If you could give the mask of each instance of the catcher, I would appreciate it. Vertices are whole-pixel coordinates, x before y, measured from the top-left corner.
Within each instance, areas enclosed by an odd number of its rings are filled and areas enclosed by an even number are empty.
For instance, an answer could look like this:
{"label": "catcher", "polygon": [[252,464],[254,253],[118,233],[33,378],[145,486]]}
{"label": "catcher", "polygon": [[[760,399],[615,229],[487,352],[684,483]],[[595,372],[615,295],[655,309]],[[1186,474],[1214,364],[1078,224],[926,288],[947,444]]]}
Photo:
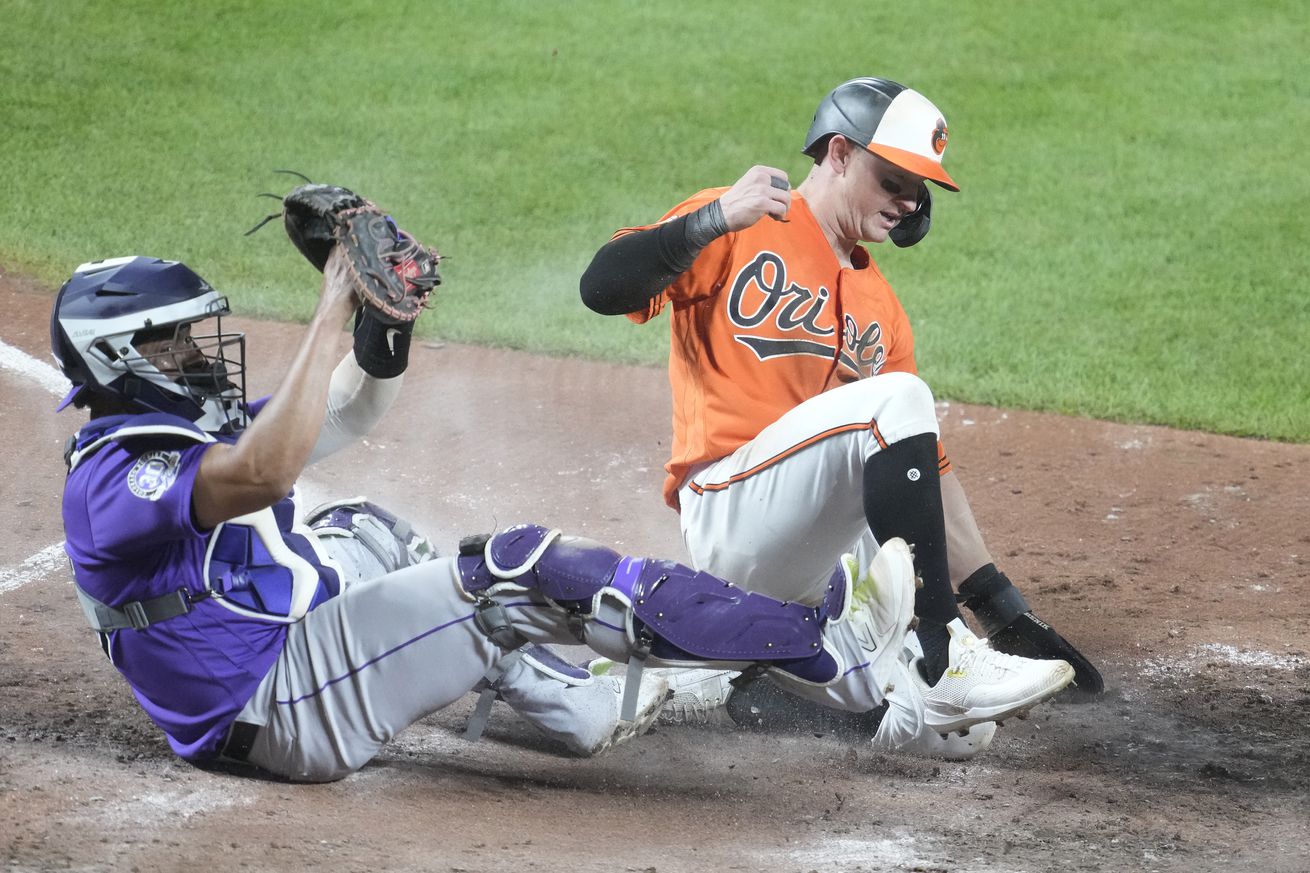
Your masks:
{"label": "catcher", "polygon": [[[580,642],[617,661],[635,655],[658,665],[776,666],[775,678],[806,698],[857,712],[877,708],[913,615],[914,577],[908,547],[890,543],[865,575],[848,564],[820,606],[807,608],[752,594],[675,563],[624,557],[598,544],[530,524],[462,542],[458,557],[439,557],[403,521],[360,499],[304,515],[294,487],[303,468],[365,434],[396,398],[407,363],[410,327],[437,283],[437,256],[364,207],[335,205],[326,191],[309,191],[310,218],[285,210],[292,238],[325,268],[320,301],[281,383],[267,399],[245,402],[243,335],[223,330],[226,299],[182,263],[139,256],[80,265],[56,296],[52,315],[52,351],[73,387],[62,404],[89,409],[90,421],[68,442],[63,517],[77,595],[102,647],[178,755],[198,764],[240,760],[294,781],[336,780],[362,766],[404,727],[466,694],[492,671],[528,670],[534,655],[506,658],[531,643]],[[583,751],[596,751],[645,729],[668,696],[663,680],[651,680],[649,693],[629,692],[621,720],[613,681],[563,673],[565,691],[604,716],[592,737],[572,736]],[[338,361],[337,332],[354,317],[353,350]],[[534,703],[529,693],[506,699],[532,720]]]}

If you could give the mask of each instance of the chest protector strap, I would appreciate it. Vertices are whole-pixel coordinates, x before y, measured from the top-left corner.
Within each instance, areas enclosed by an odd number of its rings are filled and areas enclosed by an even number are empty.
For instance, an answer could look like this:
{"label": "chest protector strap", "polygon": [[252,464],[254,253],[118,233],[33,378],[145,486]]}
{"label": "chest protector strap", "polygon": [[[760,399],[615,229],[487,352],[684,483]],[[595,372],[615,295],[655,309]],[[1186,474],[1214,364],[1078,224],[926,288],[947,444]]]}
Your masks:
{"label": "chest protector strap", "polygon": [[75,584],[75,591],[86,618],[93,629],[101,633],[130,628],[139,630],[177,616],[189,613],[194,602],[202,597],[193,598],[186,589],[182,589],[154,598],[129,602],[118,608],[109,606],[92,597]]}

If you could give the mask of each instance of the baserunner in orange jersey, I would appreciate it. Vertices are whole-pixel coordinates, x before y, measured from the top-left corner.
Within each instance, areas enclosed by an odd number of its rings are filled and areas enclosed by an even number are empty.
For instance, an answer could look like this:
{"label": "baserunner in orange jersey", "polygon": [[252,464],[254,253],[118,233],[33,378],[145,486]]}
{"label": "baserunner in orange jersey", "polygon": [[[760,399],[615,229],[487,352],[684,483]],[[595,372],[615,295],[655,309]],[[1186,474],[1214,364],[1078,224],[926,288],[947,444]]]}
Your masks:
{"label": "baserunner in orange jersey", "polygon": [[[1074,647],[1033,615],[1020,593],[995,566],[941,444],[932,393],[917,375],[912,331],[904,309],[862,242],[914,246],[929,230],[932,205],[927,181],[949,191],[959,188],[941,162],[949,141],[945,115],[921,93],[885,79],[863,78],[842,83],[821,101],[803,148],[816,164],[795,189],[782,169],[754,166],[731,186],[700,191],[669,210],[658,222],[621,229],[597,254],[581,281],[582,300],[593,310],[644,324],[666,314],[672,331],[669,368],[673,411],[673,445],[663,497],[676,510],[693,564],[752,590],[801,603],[819,602],[844,552],[864,566],[880,543],[898,536],[916,545],[916,568],[924,583],[916,601],[921,651],[907,650],[903,679],[887,697],[893,704],[874,735],[878,747],[966,757],[987,744],[996,722],[1055,695],[1075,677],[1081,692],[1099,693],[1099,673]],[[960,619],[955,586],[989,636],[977,639]],[[711,702],[727,699],[721,682]]]}

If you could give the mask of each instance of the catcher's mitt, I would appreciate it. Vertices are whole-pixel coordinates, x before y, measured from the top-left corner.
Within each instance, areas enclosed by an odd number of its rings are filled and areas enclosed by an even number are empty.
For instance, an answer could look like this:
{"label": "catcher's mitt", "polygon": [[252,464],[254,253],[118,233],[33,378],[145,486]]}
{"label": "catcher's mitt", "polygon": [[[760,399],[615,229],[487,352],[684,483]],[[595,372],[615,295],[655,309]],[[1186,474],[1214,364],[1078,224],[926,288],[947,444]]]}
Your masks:
{"label": "catcher's mitt", "polygon": [[[374,204],[344,187],[309,183],[296,188],[280,199],[284,209],[280,212],[288,236],[302,254],[322,273],[334,245],[343,247],[358,297],[381,321],[392,325],[412,322],[429,303],[431,292],[442,282],[437,268],[442,257],[435,249],[425,246],[397,227],[393,219]],[[248,231],[248,235],[280,215],[275,213]]]}

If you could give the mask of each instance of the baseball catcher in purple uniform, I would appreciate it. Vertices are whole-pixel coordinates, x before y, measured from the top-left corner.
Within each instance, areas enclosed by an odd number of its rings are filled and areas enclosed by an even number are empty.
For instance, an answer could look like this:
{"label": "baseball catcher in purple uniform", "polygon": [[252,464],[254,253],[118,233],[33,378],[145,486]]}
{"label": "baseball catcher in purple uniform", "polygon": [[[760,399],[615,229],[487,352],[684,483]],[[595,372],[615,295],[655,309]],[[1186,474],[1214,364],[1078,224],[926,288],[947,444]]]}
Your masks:
{"label": "baseball catcher in purple uniform", "polygon": [[[277,389],[267,398],[247,403],[244,386],[244,336],[224,329],[227,299],[182,263],[137,256],[81,265],[57,293],[51,327],[54,356],[74,386],[64,402],[89,410],[90,419],[69,442],[63,516],[78,598],[107,655],[177,754],[198,764],[233,759],[297,781],[337,780],[362,766],[405,726],[516,670],[552,671],[547,643],[584,644],[640,676],[642,665],[717,667],[769,675],[790,691],[845,711],[868,712],[881,706],[912,616],[916,578],[905,542],[890,540],[866,569],[844,561],[820,605],[806,607],[743,591],[721,579],[672,562],[623,556],[599,544],[538,525],[519,525],[491,535],[465,538],[456,556],[440,557],[405,522],[359,498],[306,514],[297,503],[295,483],[306,466],[365,434],[396,398],[407,362],[410,326],[379,319],[352,289],[339,248],[326,260],[320,302]],[[620,711],[569,726],[559,720],[592,704],[560,704],[560,694],[618,709],[613,689],[564,665],[544,702],[503,692],[508,703],[582,752],[596,751],[649,725],[667,695],[661,679],[643,701],[642,682],[629,679]],[[353,318],[353,349],[338,361],[338,333]]]}

